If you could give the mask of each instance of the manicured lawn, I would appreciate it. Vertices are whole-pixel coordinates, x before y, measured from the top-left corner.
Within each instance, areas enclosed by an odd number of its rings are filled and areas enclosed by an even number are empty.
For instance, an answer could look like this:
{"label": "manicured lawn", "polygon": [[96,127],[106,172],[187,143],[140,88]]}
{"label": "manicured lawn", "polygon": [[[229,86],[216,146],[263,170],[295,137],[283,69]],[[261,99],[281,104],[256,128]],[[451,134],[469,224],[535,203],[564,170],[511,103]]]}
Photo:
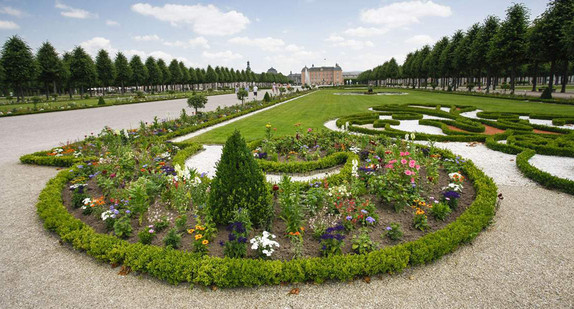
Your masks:
{"label": "manicured lawn", "polygon": [[[300,123],[299,131],[311,128],[315,130],[324,128],[323,124],[328,120],[355,113],[367,112],[368,107],[387,104],[401,104],[422,103],[471,105],[486,111],[499,112],[513,112],[538,113],[574,116],[574,105],[567,105],[527,102],[504,99],[486,98],[448,94],[433,93],[404,90],[399,90],[410,94],[401,96],[363,96],[333,95],[337,92],[349,92],[353,90],[322,90],[317,92],[269,110],[213,130],[192,139],[202,143],[211,143],[222,144],[235,129],[239,129],[244,137],[249,141],[264,137],[266,124],[270,123],[272,127],[277,128],[276,135],[294,134],[297,130],[296,123]],[[400,91],[398,90],[384,90],[388,91]]]}

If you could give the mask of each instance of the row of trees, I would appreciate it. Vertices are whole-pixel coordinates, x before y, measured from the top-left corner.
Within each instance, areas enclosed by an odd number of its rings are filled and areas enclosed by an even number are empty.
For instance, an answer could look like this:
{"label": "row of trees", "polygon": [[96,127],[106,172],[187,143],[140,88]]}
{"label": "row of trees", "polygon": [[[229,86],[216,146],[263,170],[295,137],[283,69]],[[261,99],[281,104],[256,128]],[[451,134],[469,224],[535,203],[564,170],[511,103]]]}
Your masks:
{"label": "row of trees", "polygon": [[403,64],[399,66],[394,58],[371,70],[366,71],[359,75],[358,80],[362,82],[375,81],[382,83],[404,84],[414,87],[426,87],[429,82],[434,87],[460,87],[464,81],[468,86],[485,85],[487,91],[494,89],[501,77],[505,81],[509,78],[510,89],[513,94],[517,79],[525,83],[531,83],[535,92],[538,80],[547,81],[550,93],[557,80],[556,76],[560,76],[561,91],[565,92],[568,79],[573,75],[574,47],[574,0],[554,0],[549,3],[545,12],[530,22],[528,10],[523,4],[514,4],[507,9],[505,21],[493,16],[488,16],[482,24],[476,23],[465,32],[458,30],[450,38],[445,36],[436,42],[432,47],[428,45],[408,54]]}
{"label": "row of trees", "polygon": [[257,74],[249,70],[236,70],[229,68],[209,65],[207,69],[186,67],[183,62],[174,59],[168,64],[162,59],[156,59],[150,56],[144,62],[140,56],[134,55],[129,59],[119,51],[112,60],[108,52],[102,49],[98,53],[95,60],[80,46],[76,47],[70,52],[66,52],[60,57],[55,48],[48,42],[43,43],[35,55],[27,44],[19,36],[13,36],[8,39],[3,46],[0,59],[0,87],[4,94],[14,92],[19,101],[26,94],[43,92],[48,99],[51,94],[60,94],[68,92],[71,98],[73,93],[79,92],[83,96],[86,91],[99,90],[105,95],[106,90],[118,87],[121,93],[125,93],[126,89],[144,90],[154,92],[160,92],[168,90],[181,91],[193,89],[217,88],[218,84],[229,87],[232,83],[243,82],[272,83],[272,82],[287,83],[289,79],[281,74],[262,73]]}

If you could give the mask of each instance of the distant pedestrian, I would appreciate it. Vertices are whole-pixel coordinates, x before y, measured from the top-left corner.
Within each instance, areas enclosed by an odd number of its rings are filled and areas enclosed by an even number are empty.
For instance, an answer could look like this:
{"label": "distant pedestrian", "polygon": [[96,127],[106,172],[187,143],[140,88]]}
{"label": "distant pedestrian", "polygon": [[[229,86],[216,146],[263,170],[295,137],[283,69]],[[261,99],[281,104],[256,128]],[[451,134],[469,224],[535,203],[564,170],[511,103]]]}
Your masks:
{"label": "distant pedestrian", "polygon": [[275,82],[273,82],[272,87],[272,94],[275,95],[276,90],[277,90]]}
{"label": "distant pedestrian", "polygon": [[256,84],[253,88],[253,93],[256,100],[257,98],[258,86],[257,88]]}
{"label": "distant pedestrian", "polygon": [[235,88],[235,92],[236,96],[239,90],[239,86],[240,85],[236,84]]}

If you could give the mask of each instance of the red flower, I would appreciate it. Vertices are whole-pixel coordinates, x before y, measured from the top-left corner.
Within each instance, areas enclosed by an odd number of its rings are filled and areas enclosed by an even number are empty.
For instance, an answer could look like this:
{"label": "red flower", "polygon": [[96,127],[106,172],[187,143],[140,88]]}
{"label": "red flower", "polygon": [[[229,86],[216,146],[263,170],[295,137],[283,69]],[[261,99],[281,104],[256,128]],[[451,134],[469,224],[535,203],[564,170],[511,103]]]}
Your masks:
{"label": "red flower", "polygon": [[273,187],[273,191],[278,191],[279,190],[279,186],[276,184],[274,184]]}

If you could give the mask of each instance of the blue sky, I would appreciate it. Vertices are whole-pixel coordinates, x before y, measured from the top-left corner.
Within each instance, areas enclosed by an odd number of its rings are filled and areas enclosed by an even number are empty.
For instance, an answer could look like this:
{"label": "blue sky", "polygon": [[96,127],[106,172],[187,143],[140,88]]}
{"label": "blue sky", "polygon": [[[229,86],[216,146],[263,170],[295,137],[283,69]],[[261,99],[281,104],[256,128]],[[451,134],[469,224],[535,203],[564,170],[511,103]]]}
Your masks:
{"label": "blue sky", "polygon": [[[398,1],[382,0],[344,1],[314,0],[266,1],[233,0],[225,1],[150,1],[100,0],[96,1],[76,0],[40,0],[32,1],[0,0],[0,36],[3,40],[14,34],[21,35],[35,51],[47,39],[62,53],[80,44],[93,56],[101,47],[114,54],[120,50],[128,55],[152,56],[170,60],[175,57],[190,66],[220,65],[243,69],[249,59],[253,71],[262,72],[272,66],[287,75],[290,71],[299,72],[304,65],[332,65],[339,63],[344,71],[365,70],[394,57],[401,63],[407,53],[428,43],[432,43],[445,35],[449,36],[457,29],[465,29],[489,15],[495,15],[504,18],[505,10],[514,1],[498,0],[410,0]],[[529,7],[532,19],[543,12],[547,4],[545,0],[524,0],[524,4]]]}

